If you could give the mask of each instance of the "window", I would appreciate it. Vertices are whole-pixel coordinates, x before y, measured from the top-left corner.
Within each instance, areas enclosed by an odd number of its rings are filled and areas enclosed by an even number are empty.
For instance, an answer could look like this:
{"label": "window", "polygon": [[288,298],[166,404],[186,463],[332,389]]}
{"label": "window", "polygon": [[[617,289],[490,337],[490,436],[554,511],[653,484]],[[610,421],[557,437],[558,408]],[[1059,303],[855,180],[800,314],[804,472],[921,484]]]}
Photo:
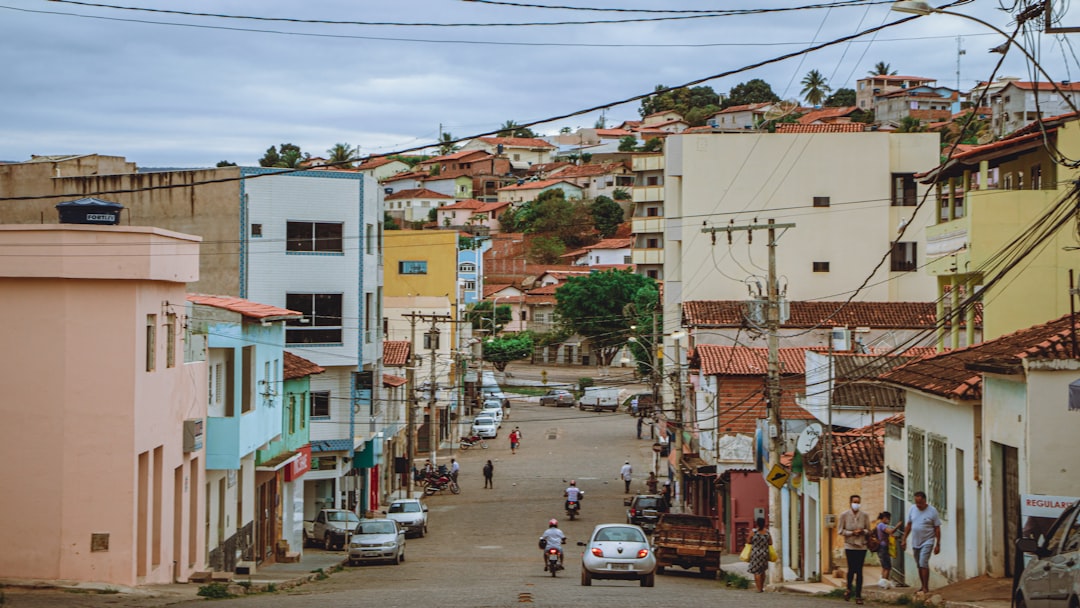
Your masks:
{"label": "window", "polygon": [[156,359],[155,355],[156,347],[156,315],[147,315],[146,320],[145,363],[145,369],[149,372],[154,371],[156,364]]}
{"label": "window", "polygon": [[520,154],[514,154],[513,156],[513,160],[516,161],[520,161],[521,159]]}
{"label": "window", "polygon": [[374,235],[374,224],[366,224],[365,242],[366,252],[369,255],[374,253],[375,242]]}
{"label": "window", "polygon": [[463,282],[463,288],[468,291],[474,291],[476,288],[476,280],[467,280]]}
{"label": "window", "polygon": [[305,316],[301,319],[290,319],[286,321],[286,343],[293,344],[338,343],[342,342],[342,324],[343,294],[286,294],[286,307],[291,310],[302,312]]}
{"label": "window", "polygon": [[166,364],[169,369],[175,366],[176,334],[175,335],[176,323],[176,315],[171,313],[166,315]]}
{"label": "window", "polygon": [[254,402],[253,395],[256,389],[255,382],[255,346],[247,346],[242,349],[241,410],[242,414],[251,411],[254,407]]}
{"label": "window", "polygon": [[440,334],[437,329],[435,332],[429,331],[424,333],[423,342],[423,348],[428,350],[433,349],[438,349],[440,346]]}
{"label": "window", "polygon": [[373,294],[369,292],[364,294],[365,298],[364,311],[364,325],[365,343],[373,343],[374,310],[372,302]]}
{"label": "window", "polygon": [[296,400],[297,396],[291,393],[288,397],[287,413],[289,422],[289,433],[293,435],[296,431],[296,414],[297,416]]}
{"label": "window", "polygon": [[330,415],[330,391],[311,391],[311,418],[321,417],[327,419]]}
{"label": "window", "polygon": [[812,262],[812,272],[830,272],[830,262]]}
{"label": "window", "polygon": [[624,262],[622,263],[627,264],[633,263],[632,262],[632,256],[630,255],[624,255],[623,258]]}
{"label": "window", "polygon": [[253,223],[251,226],[251,237],[262,237],[262,224]]}
{"label": "window", "polygon": [[814,196],[813,199],[813,207],[830,207],[830,197],[824,196]]}
{"label": "window", "polygon": [[916,270],[917,265],[916,260],[916,253],[917,243],[913,242],[895,242],[893,246],[891,254],[891,270],[895,272],[908,272]]}
{"label": "window", "polygon": [[527,321],[527,311],[523,309],[523,310],[520,311],[520,320],[523,321]]}
{"label": "window", "polygon": [[659,280],[659,271],[657,270],[647,270],[645,275],[652,279]]}
{"label": "window", "polygon": [[659,243],[659,239],[655,238],[650,238],[646,240],[646,249],[656,249],[660,247]]}
{"label": "window", "polygon": [[925,491],[925,433],[920,429],[908,427],[908,465],[907,488],[908,500],[913,502],[913,494],[917,491]]}
{"label": "window", "polygon": [[398,266],[398,273],[406,275],[411,274],[427,274],[427,261],[399,261]]}
{"label": "window", "polygon": [[1031,167],[1030,172],[1031,177],[1030,182],[1030,188],[1034,190],[1041,189],[1042,187],[1042,182],[1041,165],[1035,165]]}
{"label": "window", "polygon": [[657,217],[661,216],[661,209],[658,207],[648,207],[646,210],[646,217]]}
{"label": "window", "polygon": [[343,252],[342,236],[343,228],[343,223],[291,221],[287,223],[287,231],[286,252]]}
{"label": "window", "polygon": [[943,518],[948,511],[947,492],[947,478],[946,455],[947,443],[944,437],[933,434],[928,434],[927,469],[927,500],[936,507]]}
{"label": "window", "polygon": [[646,178],[646,186],[655,186],[660,185],[660,176],[650,176]]}
{"label": "window", "polygon": [[476,264],[468,262],[463,263],[459,264],[458,271],[461,273],[472,273],[476,272]]}
{"label": "window", "polygon": [[913,174],[892,174],[893,186],[891,204],[893,206],[917,206],[917,192]]}

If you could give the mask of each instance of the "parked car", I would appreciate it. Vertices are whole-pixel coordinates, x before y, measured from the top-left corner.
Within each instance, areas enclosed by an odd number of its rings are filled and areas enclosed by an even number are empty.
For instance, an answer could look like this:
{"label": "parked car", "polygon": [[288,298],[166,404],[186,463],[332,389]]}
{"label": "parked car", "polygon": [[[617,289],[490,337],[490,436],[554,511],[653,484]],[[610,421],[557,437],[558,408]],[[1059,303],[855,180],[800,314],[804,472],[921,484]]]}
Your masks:
{"label": "parked car", "polygon": [[656,562],[644,531],[639,526],[623,524],[600,524],[595,527],[587,544],[579,541],[578,545],[585,547],[582,559],[581,585],[590,586],[593,579],[605,579],[638,580],[641,587],[654,587]]}
{"label": "parked car", "polygon": [[627,523],[639,526],[648,533],[652,532],[655,528],[660,515],[667,510],[663,497],[659,495],[638,495],[624,500],[624,506],[627,506]]}
{"label": "parked car", "polygon": [[1048,608],[1073,608],[1080,604],[1080,500],[1062,513],[1041,539],[1023,538],[1017,540],[1017,550],[1034,555],[1021,573],[1017,583],[1015,606],[1023,608],[1043,607]]}
{"label": "parked car", "polygon": [[586,387],[582,396],[578,402],[578,406],[581,411],[591,409],[596,412],[605,411],[616,412],[619,406],[620,389],[616,387]]}
{"label": "parked car", "polygon": [[305,522],[303,537],[304,544],[317,543],[327,550],[346,547],[348,532],[361,520],[356,514],[349,510],[337,509],[322,509],[313,520]]}
{"label": "parked car", "polygon": [[479,416],[474,419],[472,426],[472,434],[477,435],[483,438],[493,438],[497,437],[498,429],[498,424],[494,418],[489,416]]}
{"label": "parked car", "polygon": [[500,427],[504,417],[504,411],[499,405],[494,407],[486,407],[477,414],[477,417],[490,417],[496,420],[496,425]]}
{"label": "parked car", "polygon": [[540,406],[573,407],[575,404],[575,398],[572,392],[562,389],[552,389],[540,398]]}
{"label": "parked car", "polygon": [[358,524],[353,532],[349,545],[349,551],[348,558],[350,565],[373,561],[388,561],[395,564],[399,564],[405,560],[405,531],[392,519],[364,519]]}
{"label": "parked car", "polygon": [[392,502],[387,511],[387,518],[395,521],[405,530],[406,535],[413,534],[419,537],[425,536],[428,528],[428,506],[418,499],[400,499]]}

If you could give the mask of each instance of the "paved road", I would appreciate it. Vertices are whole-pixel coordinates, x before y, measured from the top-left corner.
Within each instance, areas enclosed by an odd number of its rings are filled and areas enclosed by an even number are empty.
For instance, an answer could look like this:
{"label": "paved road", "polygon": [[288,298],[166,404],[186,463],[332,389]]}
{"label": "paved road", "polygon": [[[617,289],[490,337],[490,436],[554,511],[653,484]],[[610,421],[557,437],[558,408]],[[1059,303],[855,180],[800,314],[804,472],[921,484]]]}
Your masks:
{"label": "paved road", "polygon": [[[769,606],[806,606],[827,601],[804,596],[726,589],[722,582],[682,572],[657,577],[655,588],[641,588],[636,582],[597,581],[589,588],[580,586],[580,548],[567,553],[566,568],[556,580],[545,573],[536,541],[551,517],[558,518],[571,543],[586,540],[595,523],[625,520],[623,484],[616,478],[623,461],[630,460],[636,473],[635,487],[639,489],[652,461],[651,442],[634,438],[634,420],[625,414],[581,412],[570,408],[549,408],[515,402],[512,417],[488,450],[473,449],[455,454],[462,466],[460,495],[437,495],[427,499],[430,509],[430,534],[425,538],[408,540],[405,563],[398,565],[372,565],[346,569],[328,578],[293,590],[233,600],[228,605],[303,608],[332,608],[340,606],[438,606],[442,607],[509,606],[525,603],[541,606],[676,606],[729,605],[750,608]],[[37,594],[32,604],[23,596],[9,595],[8,606],[130,606],[147,605],[122,596],[77,597],[54,593],[59,603],[44,602],[45,594]],[[572,477],[586,491],[581,519],[571,522],[563,517],[561,493]],[[480,468],[488,457],[495,463],[495,489],[484,489]],[[511,454],[507,437],[513,425],[520,425],[524,437],[517,454]]]}

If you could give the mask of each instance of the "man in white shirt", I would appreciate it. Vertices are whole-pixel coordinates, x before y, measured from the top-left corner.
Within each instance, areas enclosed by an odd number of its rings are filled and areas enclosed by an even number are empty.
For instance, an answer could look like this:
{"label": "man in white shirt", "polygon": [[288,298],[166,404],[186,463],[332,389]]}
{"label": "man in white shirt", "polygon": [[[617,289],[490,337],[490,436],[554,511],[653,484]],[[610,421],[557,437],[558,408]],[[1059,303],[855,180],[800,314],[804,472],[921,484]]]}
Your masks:
{"label": "man in white shirt", "polygon": [[569,485],[564,492],[566,500],[563,508],[568,508],[571,501],[578,503],[579,509],[581,505],[582,492],[576,485],[576,480],[571,480]]}
{"label": "man in white shirt", "polygon": [[630,461],[626,461],[622,467],[620,471],[620,476],[624,482],[625,486],[625,493],[629,493],[632,479],[632,468],[629,462]]}
{"label": "man in white shirt", "polygon": [[931,552],[935,555],[940,552],[941,538],[940,527],[942,523],[938,511],[928,504],[926,494],[920,490],[914,493],[914,504],[908,511],[904,536],[902,541],[901,549],[907,545],[908,539],[911,535],[911,545],[918,569],[921,585],[920,593],[929,594],[929,563]]}

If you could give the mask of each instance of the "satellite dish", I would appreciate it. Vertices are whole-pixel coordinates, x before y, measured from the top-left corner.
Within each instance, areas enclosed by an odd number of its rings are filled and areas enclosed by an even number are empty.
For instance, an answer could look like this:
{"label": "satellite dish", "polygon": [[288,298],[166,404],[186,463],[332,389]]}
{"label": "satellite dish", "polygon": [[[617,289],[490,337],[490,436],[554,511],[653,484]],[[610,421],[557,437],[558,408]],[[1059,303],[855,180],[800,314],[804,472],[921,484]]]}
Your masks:
{"label": "satellite dish", "polygon": [[796,450],[802,454],[806,454],[816,446],[823,432],[822,424],[814,423],[807,426],[800,434],[796,442]]}

